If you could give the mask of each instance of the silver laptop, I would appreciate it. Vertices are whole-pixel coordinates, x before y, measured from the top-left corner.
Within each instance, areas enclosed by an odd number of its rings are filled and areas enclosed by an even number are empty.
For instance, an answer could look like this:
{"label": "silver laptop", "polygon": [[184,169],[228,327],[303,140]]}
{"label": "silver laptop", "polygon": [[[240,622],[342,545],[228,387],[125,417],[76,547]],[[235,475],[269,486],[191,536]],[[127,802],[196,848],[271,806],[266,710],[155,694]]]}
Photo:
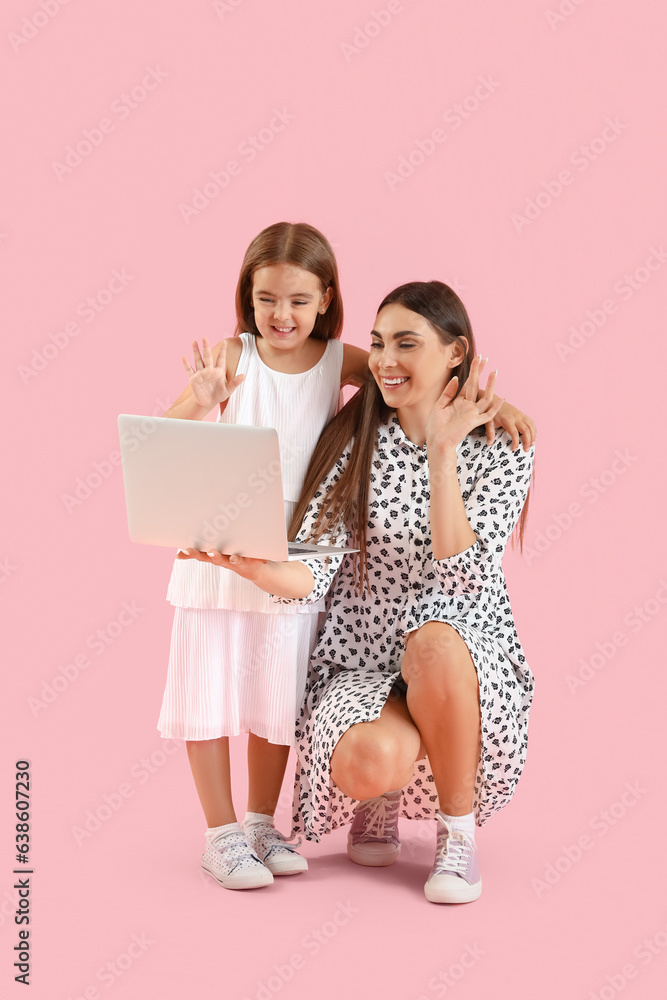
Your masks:
{"label": "silver laptop", "polygon": [[180,548],[190,548],[281,561],[315,556],[320,558],[359,550],[287,541],[278,436],[276,429],[182,419],[128,415],[122,414],[118,419],[127,512],[130,539],[141,543]]}

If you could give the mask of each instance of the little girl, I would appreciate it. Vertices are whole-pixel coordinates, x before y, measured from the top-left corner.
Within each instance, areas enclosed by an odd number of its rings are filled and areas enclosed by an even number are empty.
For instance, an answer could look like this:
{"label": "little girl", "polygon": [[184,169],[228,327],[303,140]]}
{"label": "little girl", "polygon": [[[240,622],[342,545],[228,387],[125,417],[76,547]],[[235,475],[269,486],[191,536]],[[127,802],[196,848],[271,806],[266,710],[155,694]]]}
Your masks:
{"label": "little girl", "polygon": [[[175,609],[167,682],[158,728],[163,737],[185,739],[194,780],[207,822],[202,868],[226,888],[239,889],[271,885],[274,875],[305,872],[308,863],[272,824],[304,694],[309,658],[317,636],[318,619],[324,600],[303,606],[277,604],[251,583],[221,567],[178,554],[167,595]],[[276,427],[279,436],[286,521],[289,525],[303,485],[306,469],[322,429],[336,412],[342,385],[361,385],[369,357],[364,350],[340,343],[343,313],[335,254],[325,237],[309,224],[278,223],[262,231],[250,244],[244,259],[236,291],[237,335],[211,349],[206,339],[193,344],[195,368],[182,358],[191,382],[165,416],[201,420],[217,405],[223,422]],[[248,809],[243,824],[238,824],[232,801],[228,737],[248,730]],[[528,447],[535,431],[531,420],[506,403],[497,421],[517,440],[520,431]]]}

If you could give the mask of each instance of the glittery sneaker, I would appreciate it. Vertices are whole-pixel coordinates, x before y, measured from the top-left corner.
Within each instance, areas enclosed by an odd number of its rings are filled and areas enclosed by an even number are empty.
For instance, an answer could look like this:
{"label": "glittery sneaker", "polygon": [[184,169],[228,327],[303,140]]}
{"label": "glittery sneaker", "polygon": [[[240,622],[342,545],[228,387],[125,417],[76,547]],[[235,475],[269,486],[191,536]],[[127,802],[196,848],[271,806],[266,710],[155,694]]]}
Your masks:
{"label": "glittery sneaker", "polygon": [[273,883],[273,875],[252,850],[240,826],[238,828],[221,834],[210,840],[206,839],[206,848],[201,861],[202,869],[213,877],[219,884],[230,889],[247,889],[265,886]]}
{"label": "glittery sneaker", "polygon": [[283,875],[296,874],[308,870],[308,861],[299,854],[296,849],[301,842],[301,837],[295,845],[271,824],[267,823],[255,823],[244,826],[245,835],[254,852],[270,872],[274,875]]}
{"label": "glittery sneaker", "polygon": [[352,826],[347,839],[347,851],[350,858],[355,863],[366,866],[388,866],[396,861],[402,848],[398,837],[398,812],[403,791],[398,791],[360,802],[355,808]]}
{"label": "glittery sneaker", "polygon": [[476,900],[482,893],[482,881],[480,876],[478,850],[475,843],[462,831],[454,830],[437,812],[437,844],[434,866],[425,885],[425,895],[428,900],[435,903],[462,903]]}

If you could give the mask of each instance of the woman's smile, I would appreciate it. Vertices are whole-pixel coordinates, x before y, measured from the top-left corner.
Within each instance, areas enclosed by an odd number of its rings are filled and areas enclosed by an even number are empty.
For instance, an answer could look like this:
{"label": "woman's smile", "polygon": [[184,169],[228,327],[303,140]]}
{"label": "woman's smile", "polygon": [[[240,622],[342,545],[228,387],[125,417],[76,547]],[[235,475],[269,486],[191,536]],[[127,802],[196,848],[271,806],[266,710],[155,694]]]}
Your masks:
{"label": "woman's smile", "polygon": [[380,373],[380,380],[383,388],[387,390],[395,390],[409,381],[409,376],[385,376]]}

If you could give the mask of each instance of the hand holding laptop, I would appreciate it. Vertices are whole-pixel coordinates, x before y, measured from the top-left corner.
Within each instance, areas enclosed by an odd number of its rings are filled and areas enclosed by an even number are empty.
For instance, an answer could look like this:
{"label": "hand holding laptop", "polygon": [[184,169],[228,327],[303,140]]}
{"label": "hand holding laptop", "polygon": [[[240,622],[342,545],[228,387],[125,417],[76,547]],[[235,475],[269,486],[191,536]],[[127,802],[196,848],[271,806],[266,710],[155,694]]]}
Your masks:
{"label": "hand holding laptop", "polygon": [[233,570],[239,575],[251,581],[257,574],[258,567],[267,564],[268,560],[251,557],[244,557],[236,555],[226,555],[217,551],[203,551],[196,549],[180,549],[177,554],[177,559],[194,559]]}
{"label": "hand holding laptop", "polygon": [[294,561],[281,562],[256,558],[222,554],[216,551],[206,552],[195,549],[187,549],[178,551],[177,559],[195,559],[225,568],[248,580],[267,593],[286,598],[300,598],[308,596],[313,589],[314,579],[312,572],[305,563]]}

